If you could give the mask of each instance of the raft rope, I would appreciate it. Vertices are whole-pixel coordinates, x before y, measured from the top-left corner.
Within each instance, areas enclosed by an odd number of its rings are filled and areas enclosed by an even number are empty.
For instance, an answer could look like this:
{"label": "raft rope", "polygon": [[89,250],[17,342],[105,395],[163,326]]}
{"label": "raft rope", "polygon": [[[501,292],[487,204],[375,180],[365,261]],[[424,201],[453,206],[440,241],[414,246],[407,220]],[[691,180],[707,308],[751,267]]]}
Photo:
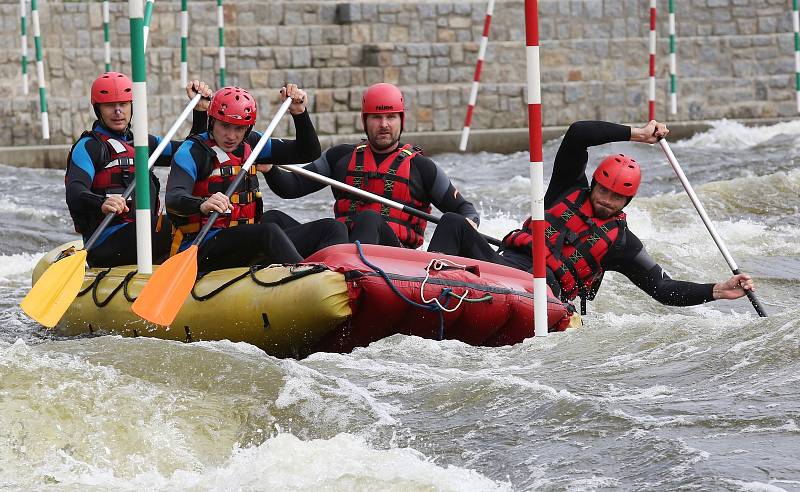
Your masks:
{"label": "raft rope", "polygon": [[[466,265],[461,265],[446,259],[431,259],[428,265],[425,269],[426,275],[420,286],[420,299],[426,304],[435,303],[442,311],[449,312],[453,312],[459,309],[463,302],[469,294],[469,289],[464,288],[464,293],[460,296],[454,294],[458,301],[457,305],[450,309],[442,305],[437,298],[426,299],[424,295],[424,288],[430,276],[430,269],[433,268],[436,272],[446,268],[456,268],[462,270],[466,270]],[[449,305],[450,298],[446,301]],[[450,288],[444,289],[450,291]]]}
{"label": "raft rope", "polygon": [[[290,276],[271,282],[265,282],[260,280],[256,277],[256,273],[268,266],[253,265],[245,272],[235,277],[208,293],[203,295],[197,295],[195,291],[197,283],[192,288],[191,294],[194,299],[201,302],[210,299],[237,282],[248,276],[249,276],[254,283],[262,287],[273,287],[281,285],[297,280],[306,276],[322,272],[328,270],[324,265],[316,264],[295,273],[295,267],[290,267]],[[207,272],[197,278],[198,281],[210,272]],[[310,265],[303,265],[302,266],[307,267]]]}
{"label": "raft rope", "polygon": [[[426,277],[421,288],[421,297],[425,304],[418,303],[410,299],[397,289],[387,273],[379,267],[369,262],[366,258],[361,245],[360,241],[355,241],[359,256],[362,262],[383,278],[391,290],[400,298],[407,303],[415,307],[425,310],[437,313],[439,315],[440,323],[439,331],[437,340],[444,340],[444,312],[453,312],[464,302],[483,302],[490,301],[494,298],[489,294],[481,298],[467,299],[468,290],[461,296],[455,294],[450,287],[445,287],[440,294],[438,298],[427,300],[422,295],[422,289],[429,276],[429,271],[434,261],[441,262],[433,268],[439,271],[446,268],[459,267],[463,266],[444,260],[432,260],[426,269]],[[455,298],[459,299],[458,305],[454,308],[450,309],[448,308],[451,298]],[[445,262],[452,263],[448,266]],[[466,270],[466,265],[462,267]],[[443,305],[441,300],[445,300]]]}
{"label": "raft rope", "polygon": [[[329,270],[324,265],[316,264],[312,265],[303,265],[303,270],[295,272],[295,267],[290,267],[290,276],[271,282],[260,281],[256,276],[257,272],[269,266],[253,265],[245,272],[229,280],[209,293],[202,295],[197,295],[195,291],[196,283],[191,292],[193,298],[201,302],[212,298],[237,282],[249,276],[255,284],[264,287],[272,287],[282,285],[297,280],[306,276]],[[110,272],[111,268],[99,272],[89,285],[78,293],[77,297],[81,297],[91,291],[94,304],[100,308],[104,307],[109,304],[115,295],[121,290],[126,300],[131,303],[137,299],[130,295],[128,288],[130,280],[137,274],[138,270],[129,271],[122,280],[102,302],[98,296],[98,290],[100,283]],[[207,272],[197,277],[198,281],[211,272]]]}

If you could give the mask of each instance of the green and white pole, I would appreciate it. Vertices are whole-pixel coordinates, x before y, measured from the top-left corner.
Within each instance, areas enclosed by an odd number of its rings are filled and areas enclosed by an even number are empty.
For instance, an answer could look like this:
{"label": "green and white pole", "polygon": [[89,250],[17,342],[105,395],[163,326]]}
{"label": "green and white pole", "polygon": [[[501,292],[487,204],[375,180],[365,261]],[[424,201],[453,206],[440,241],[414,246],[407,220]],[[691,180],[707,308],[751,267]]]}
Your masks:
{"label": "green and white pole", "polygon": [[793,0],[793,21],[794,33],[795,55],[795,64],[796,70],[795,74],[796,84],[796,93],[797,109],[800,113],[800,15],[798,11],[798,0]]}
{"label": "green and white pole", "polygon": [[111,53],[110,42],[109,19],[110,19],[109,12],[109,0],[103,0],[102,5],[103,28],[104,44],[104,50],[105,72],[111,72]]}
{"label": "green and white pole", "polygon": [[220,87],[225,87],[226,85],[225,81],[226,77],[225,58],[224,35],[224,21],[223,0],[217,0],[217,19],[219,38],[219,65]]}
{"label": "green and white pole", "polygon": [[676,52],[676,30],[674,9],[673,0],[669,0],[668,6],[669,12],[669,43],[670,53],[669,57],[670,77],[670,114],[677,114],[677,105],[676,82],[677,75]]}
{"label": "green and white pole", "polygon": [[146,49],[152,17],[152,13],[154,0],[147,0],[146,3],[144,15],[143,36],[144,45]]}
{"label": "green and white pole", "polygon": [[42,139],[49,139],[49,124],[47,108],[46,93],[46,87],[45,76],[42,52],[38,6],[38,0],[31,0],[31,8],[34,37],[36,60],[38,84],[39,84],[39,92],[41,115]]}
{"label": "green and white pole", "polygon": [[181,83],[181,87],[185,87],[188,83],[188,61],[187,57],[188,39],[188,0],[181,0],[181,14],[180,21],[181,43],[181,67],[180,71]]}
{"label": "green and white pole", "polygon": [[143,4],[143,0],[129,0],[129,6],[133,92],[133,107],[132,124],[134,143],[134,152],[136,204],[137,264],[138,272],[142,274],[152,274],[150,195],[150,184],[148,164],[149,149],[148,144],[146,66],[145,62]]}
{"label": "green and white pole", "polygon": [[20,0],[21,37],[21,63],[22,85],[23,95],[29,95],[28,82],[28,77],[27,68],[28,62],[27,31],[26,0]]}

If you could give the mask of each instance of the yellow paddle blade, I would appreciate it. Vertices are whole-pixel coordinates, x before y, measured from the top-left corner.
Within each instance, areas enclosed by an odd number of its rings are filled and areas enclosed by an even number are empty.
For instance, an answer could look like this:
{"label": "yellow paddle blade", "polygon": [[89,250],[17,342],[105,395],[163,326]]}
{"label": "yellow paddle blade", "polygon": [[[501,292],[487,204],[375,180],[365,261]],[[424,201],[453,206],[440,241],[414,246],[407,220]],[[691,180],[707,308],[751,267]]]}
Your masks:
{"label": "yellow paddle blade", "polygon": [[172,323],[194,285],[197,274],[197,246],[193,245],[183,252],[172,257],[156,269],[132,306],[133,312],[144,319],[156,324],[166,326]]}
{"label": "yellow paddle blade", "polygon": [[74,254],[62,259],[51,265],[42,275],[20,304],[23,311],[30,317],[42,325],[51,328],[55,326],[77,296],[84,279],[86,270],[85,265],[87,250],[79,250]]}

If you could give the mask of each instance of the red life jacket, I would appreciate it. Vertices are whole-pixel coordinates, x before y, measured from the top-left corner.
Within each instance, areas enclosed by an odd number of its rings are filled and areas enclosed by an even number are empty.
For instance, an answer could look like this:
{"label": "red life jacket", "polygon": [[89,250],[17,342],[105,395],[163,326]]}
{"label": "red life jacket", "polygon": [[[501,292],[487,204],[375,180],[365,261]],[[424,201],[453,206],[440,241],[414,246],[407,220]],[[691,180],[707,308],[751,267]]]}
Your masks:
{"label": "red life jacket", "polygon": [[[103,144],[103,150],[100,161],[95,163],[95,173],[90,190],[97,195],[104,196],[115,194],[121,195],[130,184],[135,181],[134,147],[127,142],[96,131],[85,131],[79,138],[78,142],[85,137],[93,138]],[[91,234],[99,224],[104,215],[99,210],[90,217],[72,215],[75,226],[76,232],[86,235]],[[159,188],[158,179],[150,172],[151,187],[150,191],[151,203],[151,211],[154,218],[159,212]],[[136,208],[129,205],[129,211],[123,214],[116,215],[112,221],[111,225],[135,221]],[[74,145],[67,158],[67,169],[69,169]]]}
{"label": "red life jacket", "polygon": [[[432,204],[414,199],[411,194],[410,185],[411,160],[420,152],[407,143],[385,158],[380,166],[376,165],[373,153],[365,142],[355,147],[348,164],[345,183],[352,186],[384,197],[430,214]],[[346,193],[333,189],[335,199],[334,212],[336,219],[352,227],[352,217],[362,211],[371,210],[381,214],[404,246],[414,249],[422,245],[427,222],[397,209],[371,201],[362,201]]]}
{"label": "red life jacket", "polygon": [[[547,247],[546,258],[546,265],[555,275],[562,287],[562,299],[571,300],[577,296],[592,299],[603,277],[602,260],[617,240],[621,239],[625,226],[625,214],[621,212],[608,219],[593,218],[593,209],[588,199],[589,191],[580,189],[570,193],[545,213],[546,228],[545,233]],[[530,254],[532,246],[531,218],[528,217],[520,230],[511,231],[503,240],[503,245],[508,248],[521,249]]]}
{"label": "red life jacket", "polygon": [[[247,140],[243,142],[243,153],[241,157],[231,152],[224,152],[210,137],[195,136],[188,137],[192,142],[201,146],[207,153],[208,159],[202,163],[198,163],[197,179],[192,192],[194,196],[206,198],[217,192],[225,193],[230,185],[235,179],[252,150]],[[230,198],[232,209],[230,213],[222,214],[215,221],[213,228],[225,228],[245,224],[252,224],[258,221],[263,212],[261,195],[258,182],[256,166],[252,165],[239,187]],[[208,220],[208,216],[198,212],[187,217],[172,215],[171,220],[184,235],[197,233]]]}

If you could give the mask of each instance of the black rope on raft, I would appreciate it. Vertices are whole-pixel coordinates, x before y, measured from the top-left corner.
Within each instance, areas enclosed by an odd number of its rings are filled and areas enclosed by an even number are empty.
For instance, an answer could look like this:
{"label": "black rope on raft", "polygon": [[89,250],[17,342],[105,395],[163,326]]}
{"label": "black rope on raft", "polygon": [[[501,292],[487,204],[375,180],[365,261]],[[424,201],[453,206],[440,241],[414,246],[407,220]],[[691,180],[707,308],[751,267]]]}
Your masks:
{"label": "black rope on raft", "polygon": [[[329,270],[324,265],[316,264],[297,272],[294,271],[295,266],[290,268],[290,275],[273,282],[266,282],[259,280],[256,276],[257,272],[268,267],[260,265],[253,265],[245,272],[229,280],[220,286],[208,293],[203,295],[199,295],[195,292],[196,282],[192,289],[191,294],[194,299],[201,302],[212,298],[220,293],[232,285],[249,276],[254,283],[262,287],[273,287],[286,284],[310,275]],[[197,279],[202,279],[202,276]]]}
{"label": "black rope on raft", "polygon": [[122,283],[124,287],[123,288],[123,294],[125,298],[129,303],[133,303],[137,298],[131,296],[128,290],[129,283],[132,278],[138,273],[138,269],[128,272],[124,278]]}

